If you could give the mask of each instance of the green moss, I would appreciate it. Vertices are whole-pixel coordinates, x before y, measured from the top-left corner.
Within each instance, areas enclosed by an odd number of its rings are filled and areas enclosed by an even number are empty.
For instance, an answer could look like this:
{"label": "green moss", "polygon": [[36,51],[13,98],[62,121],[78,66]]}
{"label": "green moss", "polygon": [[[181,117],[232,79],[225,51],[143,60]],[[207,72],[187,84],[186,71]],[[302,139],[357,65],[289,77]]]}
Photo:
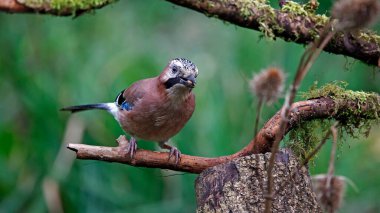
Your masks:
{"label": "green moss", "polygon": [[287,1],[283,6],[281,9],[282,13],[283,12],[291,13],[298,16],[308,16],[309,12],[305,9],[303,5],[297,3],[292,1]]}
{"label": "green moss", "polygon": [[254,5],[254,1],[246,0],[240,2],[240,14],[246,19],[248,19],[251,15],[251,9]]}
{"label": "green moss", "polygon": [[309,1],[304,5],[304,9],[308,12],[311,13],[315,13],[318,8],[320,4],[318,1]]}
{"label": "green moss", "polygon": [[368,32],[360,32],[359,37],[361,39],[367,42],[374,43],[376,43],[378,49],[380,49],[380,36],[375,33],[376,32],[370,31],[366,31]]}
{"label": "green moss", "polygon": [[286,143],[286,146],[290,148],[294,153],[297,156],[302,160],[311,153],[318,144],[323,138],[326,134],[332,124],[331,120],[321,120],[317,119],[319,120],[314,120],[306,122],[302,122],[299,126],[289,132],[289,139]]}
{"label": "green moss", "polygon": [[[267,0],[239,0],[233,2],[238,9],[240,14],[245,20],[249,20],[255,14],[259,11],[260,16],[255,18],[259,24],[259,30],[263,33],[264,37],[271,39],[275,39],[276,35],[286,31],[278,22],[277,16],[282,14],[276,13],[276,10],[270,6]],[[288,13],[289,16],[304,16],[308,20],[316,26],[310,29],[308,28],[298,30],[304,32],[309,31],[309,34],[313,37],[310,39],[315,39],[319,34],[318,29],[323,27],[329,20],[328,16],[323,15],[315,14],[315,10],[317,5],[314,6],[309,3],[302,5],[292,1],[288,1],[279,11],[283,13]],[[294,39],[298,41],[298,38]],[[253,11],[256,11],[254,14]]]}
{"label": "green moss", "polygon": [[234,3],[238,4],[236,5],[239,9],[241,16],[245,17],[244,18],[244,19],[248,19],[251,17],[252,13],[252,9],[262,10],[266,10],[266,12],[268,12],[272,14],[274,14],[274,9],[272,8],[268,5],[266,0],[241,0]]}
{"label": "green moss", "polygon": [[[304,98],[311,99],[322,97],[330,97],[334,101],[335,111],[330,118],[302,122],[289,133],[289,141],[287,141],[287,145],[302,159],[315,148],[316,144],[320,143],[324,135],[329,131],[333,118],[339,122],[338,128],[339,138],[352,137],[357,138],[361,136],[368,136],[370,129],[374,122],[379,122],[380,104],[380,99],[378,94],[359,91],[346,90],[347,83],[343,82],[333,82],[318,88],[316,82],[310,89],[310,90],[302,95]],[[344,139],[340,141],[345,141]]]}
{"label": "green moss", "polygon": [[349,85],[345,82],[339,81],[335,81],[331,83],[329,83],[319,88],[318,87],[318,82],[314,82],[314,84],[310,87],[309,91],[302,93],[302,98],[307,99],[312,99],[322,97],[331,97],[340,96],[345,93],[345,88]]}
{"label": "green moss", "polygon": [[369,110],[367,110],[368,116],[374,118],[378,118],[379,104],[379,97],[377,93],[371,93],[360,91],[355,91],[345,89],[349,85],[345,82],[339,81],[334,81],[323,86],[317,89],[317,82],[315,82],[313,86],[306,92],[302,94],[302,97],[306,99],[311,99],[321,97],[330,97],[334,100],[337,110],[341,106],[349,101],[356,103],[357,107],[349,107],[346,109],[351,111],[342,111],[342,113],[349,114],[358,115],[362,114],[361,110],[361,106],[367,105],[374,106]]}
{"label": "green moss", "polygon": [[214,8],[215,6],[216,5],[212,2],[208,2],[207,5],[208,8]]}
{"label": "green moss", "polygon": [[[318,5],[314,6],[313,6],[309,3],[303,5],[292,1],[289,1],[281,8],[281,12],[287,13],[292,15],[293,16],[302,16],[308,19],[312,23],[314,23],[314,28],[306,29],[313,39],[316,39],[319,35],[319,31],[317,30],[323,27],[324,27],[329,20],[329,19],[330,18],[323,14],[322,15],[318,14],[315,14],[315,10]],[[298,40],[297,38],[294,40]],[[298,35],[295,36],[298,37]]]}
{"label": "green moss", "polygon": [[264,33],[264,36],[271,39],[275,37],[274,31],[272,30],[276,30],[279,32],[285,31],[277,24],[276,19],[275,9],[274,9],[270,6],[266,0],[241,0],[234,3],[236,3],[236,7],[239,8],[240,15],[246,20],[247,20],[252,17],[253,13],[253,9],[258,11],[262,11],[262,16],[258,17],[257,20],[260,26],[259,25],[259,30]]}
{"label": "green moss", "polygon": [[75,15],[77,11],[85,11],[100,7],[107,4],[114,2],[116,0],[17,0],[19,3],[32,8],[39,10],[43,9],[47,11],[51,10],[55,11],[59,14],[66,13]]}
{"label": "green moss", "polygon": [[275,30],[277,33],[285,31],[285,30],[278,25],[275,17],[276,15],[273,8],[272,8],[268,5],[261,5],[261,9],[266,11],[265,12],[266,16],[259,17],[257,20],[259,23],[260,24],[259,29],[262,33],[263,31],[264,36],[271,39],[275,39]]}
{"label": "green moss", "polygon": [[[316,26],[310,29],[306,28],[299,31],[308,31],[309,35],[314,39],[318,38],[319,34],[318,28],[319,29],[325,26],[329,19],[326,15],[315,14],[316,7],[312,7],[309,3],[303,5],[292,1],[288,1],[280,10],[281,12],[289,14],[291,16],[303,16]],[[274,10],[266,10],[265,12],[270,14],[270,16],[263,17],[262,20],[259,20],[260,26],[260,30],[267,36],[271,38],[275,38],[274,34],[281,33],[285,30],[276,22],[276,14]],[[296,32],[293,32],[297,38],[294,40],[298,40],[298,35],[296,35]],[[298,27],[302,27],[301,25]]]}
{"label": "green moss", "polygon": [[271,27],[270,27],[264,22],[260,22],[260,26],[259,29],[263,34],[262,38],[263,37],[267,37],[266,38],[272,39],[274,40],[275,39],[275,35]]}

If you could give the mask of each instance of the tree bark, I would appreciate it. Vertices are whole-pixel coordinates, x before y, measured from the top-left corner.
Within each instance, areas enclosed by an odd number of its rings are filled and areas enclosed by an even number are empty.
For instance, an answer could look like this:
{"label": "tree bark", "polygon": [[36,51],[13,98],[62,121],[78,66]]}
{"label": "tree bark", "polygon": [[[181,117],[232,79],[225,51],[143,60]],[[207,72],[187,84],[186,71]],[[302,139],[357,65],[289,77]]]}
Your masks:
{"label": "tree bark", "polygon": [[[264,154],[255,154],[235,159],[229,162],[212,167],[205,170],[200,174],[196,181],[197,212],[264,212],[267,188],[267,168],[269,163],[270,153]],[[312,190],[311,179],[307,167],[300,167],[300,164],[294,155],[288,150],[283,149],[276,155],[276,163],[274,169],[274,192],[272,208],[272,212],[306,212],[322,212],[320,207],[317,202],[315,194]]]}

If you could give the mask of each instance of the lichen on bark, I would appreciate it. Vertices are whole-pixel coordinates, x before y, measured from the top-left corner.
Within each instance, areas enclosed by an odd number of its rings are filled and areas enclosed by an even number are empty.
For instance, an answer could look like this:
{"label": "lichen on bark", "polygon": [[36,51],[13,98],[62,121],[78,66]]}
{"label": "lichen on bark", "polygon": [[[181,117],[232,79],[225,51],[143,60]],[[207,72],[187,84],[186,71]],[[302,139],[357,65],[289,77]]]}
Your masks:
{"label": "lichen on bark", "polygon": [[[380,122],[380,96],[376,93],[371,93],[360,91],[347,90],[346,88],[348,84],[344,82],[332,82],[319,88],[315,85],[311,87],[309,91],[304,93],[303,97],[307,99],[313,99],[323,97],[330,97],[334,101],[335,109],[333,116],[339,122],[338,129],[339,136],[340,138],[348,136],[350,137],[357,138],[363,136],[368,136],[371,126],[376,122]],[[332,116],[324,119],[318,119],[310,121],[303,121],[295,128],[290,131],[288,140],[285,144],[294,151],[296,155],[302,159],[309,154],[322,139],[332,125]]]}
{"label": "lichen on bark", "polygon": [[[197,212],[264,212],[267,190],[267,172],[270,153],[247,156],[235,159],[229,162],[212,167],[202,172],[196,181],[197,207]],[[274,169],[274,195],[272,208],[272,212],[301,212],[306,209],[310,212],[321,212],[321,211],[311,187],[311,181],[308,170],[304,167],[300,167],[298,160],[289,150],[283,150],[276,155],[276,161]]]}
{"label": "lichen on bark", "polygon": [[[310,9],[310,4],[301,4],[291,1],[287,1],[279,11],[277,11],[269,5],[265,3],[261,3],[259,0],[260,5],[254,5],[260,10],[265,11],[265,16],[257,18],[260,25],[259,30],[267,37],[275,40],[276,35],[283,32],[287,30],[286,27],[294,30],[293,32],[295,37],[294,40],[298,40],[301,39],[299,31],[311,36],[313,41],[315,39],[319,36],[319,30],[324,27],[330,18],[323,14],[316,14],[314,10]],[[300,21],[292,22],[288,21],[289,18],[296,20],[299,18],[305,19],[304,21],[309,23],[313,23],[314,27],[313,28],[309,28]]]}
{"label": "lichen on bark", "polygon": [[17,2],[30,8],[36,9],[37,11],[41,11],[45,12],[49,11],[53,11],[58,14],[61,14],[76,15],[76,13],[85,11],[89,11],[93,9],[99,8],[105,5],[115,2],[117,0],[17,0]]}

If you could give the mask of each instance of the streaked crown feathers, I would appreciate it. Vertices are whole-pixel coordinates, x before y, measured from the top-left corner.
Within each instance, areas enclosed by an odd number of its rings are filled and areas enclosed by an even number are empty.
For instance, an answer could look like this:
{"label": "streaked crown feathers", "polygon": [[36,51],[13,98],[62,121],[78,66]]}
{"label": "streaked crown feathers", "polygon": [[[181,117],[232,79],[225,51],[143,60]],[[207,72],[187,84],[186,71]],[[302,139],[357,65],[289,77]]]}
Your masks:
{"label": "streaked crown feathers", "polygon": [[187,78],[189,77],[196,78],[198,75],[198,69],[194,63],[187,59],[183,58],[176,58],[171,60],[170,60],[166,68],[162,74],[161,74],[160,78],[162,82],[165,82],[172,78],[176,78],[181,77]]}
{"label": "streaked crown feathers", "polygon": [[183,58],[175,58],[170,61],[170,65],[180,66],[186,71],[190,72],[195,76],[193,77],[197,77],[198,73],[198,69],[194,63],[187,59]]}

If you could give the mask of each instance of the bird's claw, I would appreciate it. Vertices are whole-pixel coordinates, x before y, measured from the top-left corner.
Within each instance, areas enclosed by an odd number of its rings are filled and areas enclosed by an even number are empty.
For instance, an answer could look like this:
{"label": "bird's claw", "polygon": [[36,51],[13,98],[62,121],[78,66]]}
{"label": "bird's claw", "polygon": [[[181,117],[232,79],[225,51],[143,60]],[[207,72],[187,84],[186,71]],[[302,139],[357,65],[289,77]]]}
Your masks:
{"label": "bird's claw", "polygon": [[181,157],[181,152],[175,147],[171,147],[170,150],[169,158],[168,160],[172,159],[170,158],[174,156],[175,158],[175,164],[179,164],[178,163]]}
{"label": "bird's claw", "polygon": [[173,157],[174,155],[175,161],[176,166],[180,160],[181,156],[181,153],[176,147],[172,146],[169,145],[164,142],[160,142],[159,145],[161,148],[165,149],[170,150],[169,155],[168,161],[170,161],[171,157]]}
{"label": "bird's claw", "polygon": [[129,153],[131,159],[132,159],[137,149],[137,145],[136,140],[132,137],[129,142],[126,148],[127,155]]}

